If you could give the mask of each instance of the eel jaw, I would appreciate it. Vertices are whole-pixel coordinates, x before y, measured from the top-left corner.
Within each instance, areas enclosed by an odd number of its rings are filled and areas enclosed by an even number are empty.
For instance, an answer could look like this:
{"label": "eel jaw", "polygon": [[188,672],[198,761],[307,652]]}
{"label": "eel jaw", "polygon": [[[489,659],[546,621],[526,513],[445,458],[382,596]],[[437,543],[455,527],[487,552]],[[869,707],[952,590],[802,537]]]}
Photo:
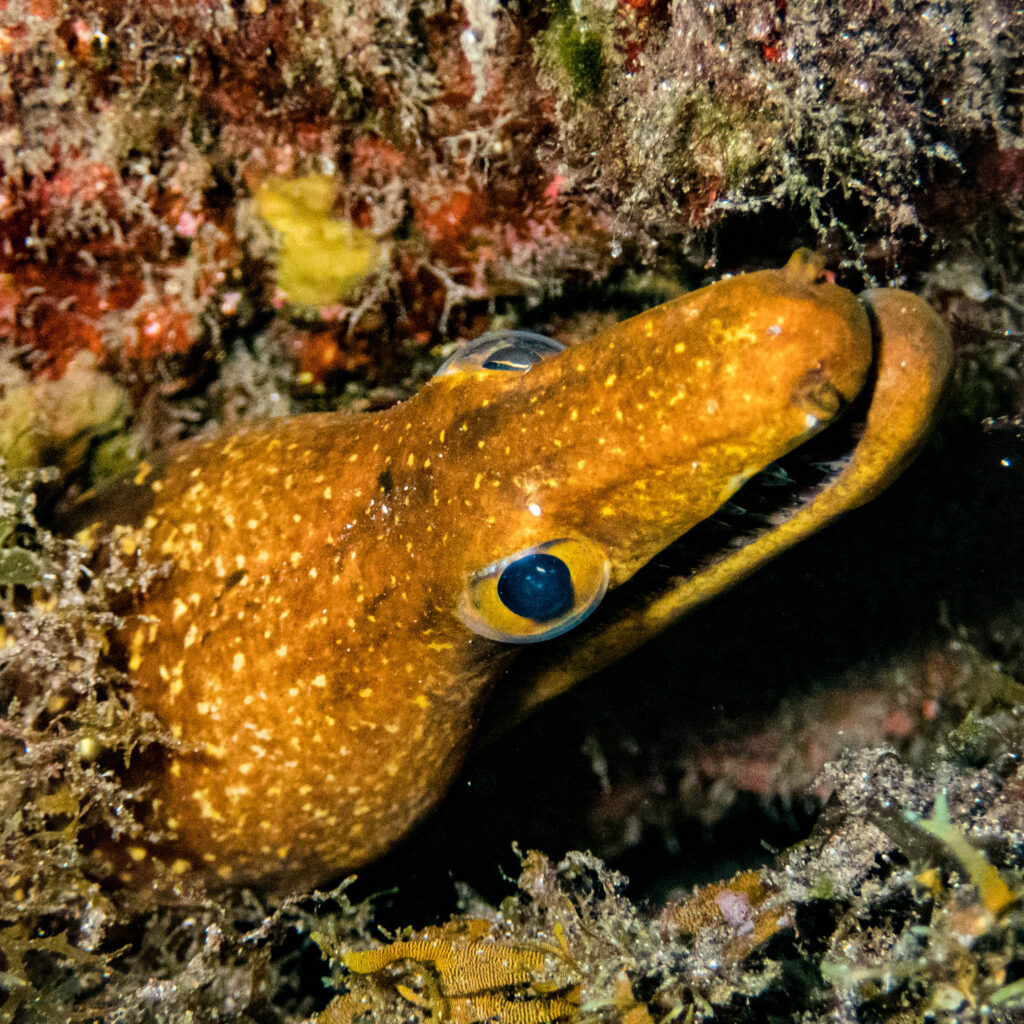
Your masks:
{"label": "eel jaw", "polygon": [[[718,514],[668,547],[622,586],[613,590],[592,617],[561,642],[539,645],[515,665],[516,678],[495,692],[482,737],[484,743],[524,718],[532,709],[637,649],[699,605],[741,581],[766,562],[881,493],[912,461],[928,434],[953,367],[952,342],[946,324],[924,300],[909,292],[878,288],[858,296],[868,311],[876,348],[875,379],[843,419],[756,476],[736,495],[735,502],[756,507],[739,511],[753,529],[730,529],[726,521],[739,518],[730,502]],[[783,474],[795,479],[799,493],[776,487],[777,498],[765,497]]]}

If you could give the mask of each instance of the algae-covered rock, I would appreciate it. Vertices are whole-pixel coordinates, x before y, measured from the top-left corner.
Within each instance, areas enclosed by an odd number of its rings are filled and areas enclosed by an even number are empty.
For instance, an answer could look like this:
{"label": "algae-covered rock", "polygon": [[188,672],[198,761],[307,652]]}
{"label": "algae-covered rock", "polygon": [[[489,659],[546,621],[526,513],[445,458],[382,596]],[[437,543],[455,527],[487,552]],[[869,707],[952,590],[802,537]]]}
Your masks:
{"label": "algae-covered rock", "polygon": [[113,436],[124,430],[127,418],[128,402],[126,391],[98,366],[92,353],[81,351],[71,359],[64,374],[57,380],[33,379],[12,359],[0,359],[0,457],[10,471],[39,467],[48,462],[56,464],[67,473],[81,468],[93,443]]}

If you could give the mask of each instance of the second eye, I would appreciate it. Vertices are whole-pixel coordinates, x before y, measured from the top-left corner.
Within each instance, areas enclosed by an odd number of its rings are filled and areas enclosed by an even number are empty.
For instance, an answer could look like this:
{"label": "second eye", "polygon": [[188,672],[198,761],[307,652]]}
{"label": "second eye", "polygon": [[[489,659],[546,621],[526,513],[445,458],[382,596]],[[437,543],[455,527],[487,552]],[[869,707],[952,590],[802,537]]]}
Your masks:
{"label": "second eye", "polygon": [[435,372],[434,377],[446,376],[467,371],[492,371],[525,373],[535,364],[564,350],[564,346],[555,340],[533,332],[517,330],[499,330],[483,335],[454,352]]}

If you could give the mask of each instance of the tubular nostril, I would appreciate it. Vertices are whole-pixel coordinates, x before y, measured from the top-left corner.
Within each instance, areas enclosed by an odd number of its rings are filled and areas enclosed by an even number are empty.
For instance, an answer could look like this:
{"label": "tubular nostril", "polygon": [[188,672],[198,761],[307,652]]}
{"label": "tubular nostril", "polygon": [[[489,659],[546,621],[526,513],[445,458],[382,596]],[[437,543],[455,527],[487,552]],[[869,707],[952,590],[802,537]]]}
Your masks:
{"label": "tubular nostril", "polygon": [[806,248],[800,248],[795,250],[783,269],[783,274],[789,279],[794,282],[810,284],[820,284],[828,279],[823,255]]}
{"label": "tubular nostril", "polygon": [[830,379],[826,376],[822,366],[810,371],[798,382],[791,395],[792,404],[820,421],[828,422],[835,418],[847,403],[847,399],[838,391]]}

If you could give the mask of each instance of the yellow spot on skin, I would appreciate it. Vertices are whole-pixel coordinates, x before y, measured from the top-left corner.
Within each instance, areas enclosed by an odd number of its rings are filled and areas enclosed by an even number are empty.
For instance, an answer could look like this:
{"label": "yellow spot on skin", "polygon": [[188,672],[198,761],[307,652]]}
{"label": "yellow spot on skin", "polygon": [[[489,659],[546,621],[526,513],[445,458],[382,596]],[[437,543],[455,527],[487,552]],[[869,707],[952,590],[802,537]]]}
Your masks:
{"label": "yellow spot on skin", "polygon": [[365,699],[369,698],[373,693],[373,688],[367,687],[360,690],[359,693],[360,698]]}
{"label": "yellow spot on skin", "polygon": [[327,682],[325,674],[319,674],[313,678],[311,685],[318,688],[326,688]]}
{"label": "yellow spot on skin", "polygon": [[144,848],[136,846],[131,846],[128,850],[129,857],[136,862],[140,862],[146,859],[147,855],[147,850]]}
{"label": "yellow spot on skin", "polygon": [[606,378],[604,382],[604,388],[610,388],[614,386],[617,379],[617,375],[613,373]]}
{"label": "yellow spot on skin", "polygon": [[142,647],[145,637],[141,627],[134,632],[131,643],[131,652],[129,660],[129,669],[134,672],[141,666],[142,660]]}
{"label": "yellow spot on skin", "polygon": [[246,661],[244,653],[239,652],[234,655],[232,662],[232,670],[239,673],[245,666]]}

